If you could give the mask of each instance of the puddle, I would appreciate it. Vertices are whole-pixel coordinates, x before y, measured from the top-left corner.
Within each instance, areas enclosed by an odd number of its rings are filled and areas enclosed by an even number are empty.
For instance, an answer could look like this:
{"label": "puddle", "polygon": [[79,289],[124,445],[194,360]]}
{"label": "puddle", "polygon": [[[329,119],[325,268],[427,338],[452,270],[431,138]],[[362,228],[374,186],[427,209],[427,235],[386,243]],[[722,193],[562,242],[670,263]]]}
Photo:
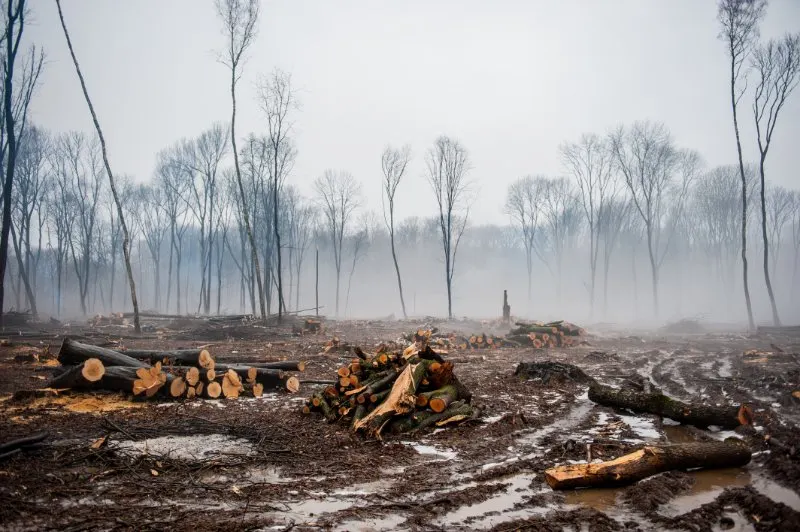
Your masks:
{"label": "puddle", "polygon": [[690,443],[698,441],[692,430],[683,425],[670,425],[662,424],[662,430],[666,439],[670,443]]}
{"label": "puddle", "polygon": [[424,455],[441,457],[443,459],[448,460],[452,460],[456,459],[458,453],[451,449],[441,449],[431,445],[426,445],[413,442],[400,442],[403,444],[411,447],[420,454]]}
{"label": "puddle", "polygon": [[639,436],[645,439],[659,439],[661,436],[660,432],[655,428],[653,420],[652,419],[631,415],[617,414],[622,421],[631,428],[632,431]]}
{"label": "puddle", "polygon": [[294,514],[301,519],[304,519],[311,516],[318,516],[323,514],[336,512],[350,508],[354,505],[354,501],[330,497],[323,499],[311,499],[293,503],[287,503],[289,511],[282,515]]}
{"label": "puddle", "polygon": [[722,359],[720,367],[718,370],[718,375],[722,378],[728,378],[732,377],[731,362],[730,358],[726,358]]}
{"label": "puddle", "polygon": [[783,503],[799,513],[800,511],[800,495],[790,489],[784,487],[762,476],[755,476],[752,481],[752,486],[761,493],[774,501]]}
{"label": "puddle", "polygon": [[270,466],[263,468],[251,468],[233,475],[229,475],[211,472],[207,472],[200,475],[200,480],[205,483],[236,483],[269,484],[280,484],[296,482],[296,478],[281,477],[279,469]]}
{"label": "puddle", "polygon": [[[446,528],[453,525],[462,524],[469,520],[469,528],[489,528],[503,522],[515,519],[522,519],[535,515],[542,515],[556,508],[555,506],[532,507],[514,510],[515,506],[531,496],[552,492],[549,488],[539,488],[534,490],[531,486],[532,482],[538,478],[536,474],[521,474],[492,482],[489,484],[504,483],[510,484],[507,488],[482,502],[462,507],[448,513],[436,521],[437,524]],[[490,513],[493,514],[479,519],[475,519]]]}
{"label": "puddle", "polygon": [[251,455],[255,452],[252,444],[245,439],[234,438],[219,434],[191,436],[167,436],[137,441],[126,440],[111,443],[116,449],[140,455],[146,455],[163,456],[175,459],[190,460],[203,460],[221,454]]}
{"label": "puddle", "polygon": [[376,518],[369,518],[361,520],[351,520],[341,522],[337,527],[333,529],[336,532],[364,531],[377,532],[400,530],[399,525],[405,521],[405,517],[395,515]]}
{"label": "puddle", "polygon": [[703,505],[714,501],[726,487],[747,486],[751,481],[751,475],[747,470],[736,468],[726,468],[728,469],[706,470],[696,471],[689,474],[696,480],[690,491],[671,500],[659,509],[659,513],[669,517],[674,517],[691,511]]}
{"label": "puddle", "polygon": [[371,482],[351,485],[345,488],[335,490],[332,494],[338,496],[360,496],[371,495],[379,491],[386,490],[392,486],[393,482],[381,480]]}
{"label": "puddle", "polygon": [[605,512],[617,506],[618,497],[622,492],[623,488],[609,488],[607,489],[579,489],[565,492],[565,503],[568,505],[579,505],[592,508],[601,512]]}

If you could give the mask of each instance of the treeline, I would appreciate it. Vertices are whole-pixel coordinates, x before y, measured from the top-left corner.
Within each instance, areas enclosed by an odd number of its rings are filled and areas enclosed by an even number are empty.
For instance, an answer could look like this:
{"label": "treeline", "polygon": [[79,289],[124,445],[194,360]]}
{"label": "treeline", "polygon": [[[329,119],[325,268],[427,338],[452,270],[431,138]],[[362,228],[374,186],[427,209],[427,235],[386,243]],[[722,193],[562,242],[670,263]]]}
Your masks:
{"label": "treeline", "polygon": [[[581,304],[594,318],[626,316],[617,306],[658,311],[659,288],[668,290],[667,315],[677,313],[676,294],[684,301],[683,312],[698,312],[728,318],[723,309],[738,306],[740,234],[741,222],[737,167],[703,168],[698,154],[677,147],[663,125],[644,122],[616,130],[608,136],[588,135],[560,147],[566,171],[574,177],[526,176],[510,185],[505,209],[512,222],[507,226],[468,225],[460,232],[474,196],[463,195],[453,216],[454,295],[457,314],[494,315],[502,288],[510,288],[516,313],[549,313]],[[163,149],[151,181],[140,185],[125,177],[118,184],[132,238],[133,267],[143,309],[175,313],[259,312],[253,269],[233,173],[226,126],[214,123],[206,132]],[[95,138],[81,133],[52,134],[32,125],[21,138],[12,215],[11,306],[56,316],[118,311],[130,307],[121,255],[121,232]],[[390,240],[393,232],[398,263],[412,314],[441,314],[447,297],[441,279],[444,216],[389,218],[389,201],[383,202],[386,215],[367,208],[357,180],[346,172],[328,171],[316,181],[314,197],[305,197],[284,181],[279,184],[279,225],[286,310],[314,307],[315,250],[320,250],[321,297],[330,314],[336,314],[336,283],[341,278],[340,315],[388,314],[400,310]],[[275,313],[278,305],[276,250],[268,137],[249,135],[240,141],[240,161],[260,259],[268,313]],[[798,263],[800,252],[800,191],[768,185],[766,201],[771,267],[779,289],[779,304],[789,312],[798,293]],[[760,216],[757,202],[751,202],[748,216],[752,242],[759,243]],[[427,152],[428,171],[435,173],[442,142],[458,144],[442,138]],[[287,172],[296,151],[280,151]],[[751,165],[746,169],[754,191],[757,187],[757,171]],[[403,169],[413,154],[399,151],[405,157]]]}

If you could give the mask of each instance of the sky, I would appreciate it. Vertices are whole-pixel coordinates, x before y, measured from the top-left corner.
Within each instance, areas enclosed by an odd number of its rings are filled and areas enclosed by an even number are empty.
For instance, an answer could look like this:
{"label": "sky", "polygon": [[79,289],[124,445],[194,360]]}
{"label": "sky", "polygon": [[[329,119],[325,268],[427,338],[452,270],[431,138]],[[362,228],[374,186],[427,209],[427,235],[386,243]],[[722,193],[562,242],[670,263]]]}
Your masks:
{"label": "sky", "polygon": [[[386,145],[411,144],[413,159],[398,194],[398,216],[431,216],[436,208],[425,177],[425,154],[439,134],[456,138],[469,150],[473,223],[507,223],[503,207],[509,183],[527,174],[564,175],[558,145],[588,132],[603,134],[616,125],[647,119],[666,123],[678,146],[698,150],[709,167],[736,162],[725,48],[717,37],[716,2],[709,0],[522,1],[426,0],[380,1],[339,1],[287,0],[263,2],[258,37],[248,56],[238,94],[237,136],[265,132],[265,119],[256,102],[258,81],[277,67],[290,73],[301,107],[292,114],[298,157],[289,181],[307,195],[313,195],[313,181],[327,169],[349,171],[363,186],[363,207],[379,211],[381,194],[381,153]],[[195,136],[217,121],[230,121],[229,73],[218,59],[225,42],[212,0],[61,0],[66,22],[108,145],[112,170],[143,182],[152,178],[157,153],[180,139]],[[25,35],[27,42],[44,48],[48,60],[31,109],[32,122],[56,132],[94,131],[52,0],[32,0],[33,20]],[[800,189],[800,89],[796,90],[780,116],[767,163],[767,180]],[[800,31],[800,0],[771,0],[761,31],[763,39]],[[758,154],[749,95],[740,110],[745,157],[754,161]]]}

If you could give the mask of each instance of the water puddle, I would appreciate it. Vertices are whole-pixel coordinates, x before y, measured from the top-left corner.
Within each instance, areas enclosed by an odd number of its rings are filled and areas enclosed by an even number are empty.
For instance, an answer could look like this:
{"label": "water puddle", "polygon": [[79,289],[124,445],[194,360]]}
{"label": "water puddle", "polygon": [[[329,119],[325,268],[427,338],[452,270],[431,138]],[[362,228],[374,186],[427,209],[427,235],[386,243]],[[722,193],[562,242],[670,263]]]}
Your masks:
{"label": "water puddle", "polygon": [[718,375],[722,378],[728,378],[732,377],[732,373],[731,362],[730,358],[724,358],[721,362],[720,368],[718,370]]}
{"label": "water puddle", "polygon": [[606,512],[618,505],[618,499],[623,490],[620,488],[601,488],[597,489],[581,489],[565,492],[565,503],[568,505],[579,505],[595,509],[602,512]]}
{"label": "water puddle", "polygon": [[674,498],[659,509],[659,513],[669,517],[673,517],[684,514],[715,500],[726,487],[742,487],[751,483],[751,474],[745,469],[735,468],[696,471],[689,473],[696,481],[689,492]]}
{"label": "water puddle", "polygon": [[632,415],[617,414],[620,419],[636,434],[642,438],[652,440],[658,439],[662,436],[660,433],[655,427],[652,419]]}
{"label": "water puddle", "polygon": [[183,460],[204,460],[220,454],[251,455],[255,452],[253,445],[247,440],[227,436],[219,434],[206,434],[191,436],[166,436],[136,441],[125,440],[111,443],[115,449],[138,455],[160,456]]}
{"label": "water puddle", "polygon": [[556,508],[552,506],[531,507],[514,510],[515,506],[532,496],[552,492],[549,488],[532,489],[532,482],[538,478],[535,474],[526,473],[495,481],[487,484],[508,483],[508,487],[482,502],[459,508],[445,515],[435,522],[441,526],[445,527],[462,524],[468,521],[470,528],[480,529],[493,527],[500,523],[516,519],[522,519],[535,515],[542,515]]}
{"label": "water puddle", "polygon": [[[594,403],[588,400],[588,394],[584,393],[583,395],[576,397],[576,406],[571,409],[567,415],[562,417],[545,427],[537,429],[518,438],[518,442],[522,445],[529,446],[537,448],[542,439],[556,432],[568,433],[571,428],[580,424],[594,407]],[[524,458],[529,458],[537,456],[546,450],[540,449]]]}
{"label": "water puddle", "polygon": [[392,515],[383,517],[369,518],[361,520],[350,520],[341,522],[337,527],[333,529],[336,532],[367,531],[372,532],[386,532],[400,530],[399,525],[405,521],[404,517],[397,515]]}
{"label": "water puddle", "polygon": [[426,445],[413,442],[399,442],[405,445],[410,446],[420,454],[430,456],[435,456],[445,460],[452,460],[456,459],[458,453],[451,449],[446,449],[438,448],[433,445]]}

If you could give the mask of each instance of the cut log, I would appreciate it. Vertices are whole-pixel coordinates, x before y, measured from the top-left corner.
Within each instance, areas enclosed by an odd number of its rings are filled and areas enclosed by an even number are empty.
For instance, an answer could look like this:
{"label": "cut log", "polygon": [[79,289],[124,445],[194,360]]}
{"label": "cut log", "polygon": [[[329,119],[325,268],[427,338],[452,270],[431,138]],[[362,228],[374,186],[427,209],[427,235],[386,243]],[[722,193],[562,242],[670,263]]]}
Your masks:
{"label": "cut log", "polygon": [[119,366],[106,367],[102,378],[97,381],[88,381],[83,374],[83,365],[73,367],[51,380],[48,384],[48,388],[86,390],[102,390],[123,392],[138,395],[144,392],[146,396],[153,396],[165,383],[171,382],[172,377],[160,372],[154,375],[149,368],[135,368]]}
{"label": "cut log", "polygon": [[209,383],[206,387],[206,395],[210,398],[215,399],[219,398],[219,397],[222,392],[222,387],[218,382],[214,381]]}
{"label": "cut log", "polygon": [[601,405],[619,408],[626,408],[638,413],[650,413],[669,418],[682,423],[694,425],[701,428],[705,428],[712,425],[728,429],[732,429],[744,424],[750,424],[752,419],[752,411],[747,405],[733,406],[716,406],[697,403],[688,404],[670,398],[660,393],[645,393],[627,388],[617,389],[594,382],[589,389],[588,395],[589,399]]}
{"label": "cut log", "polygon": [[119,352],[127,356],[152,364],[160,361],[163,365],[184,366],[200,366],[200,358],[202,353],[205,349],[198,348],[196,349],[164,350],[153,350],[135,349],[119,350]]}
{"label": "cut log", "polygon": [[243,388],[238,374],[230,368],[224,375],[222,379],[222,387],[223,395],[227,398],[238,398]]}
{"label": "cut log", "polygon": [[254,397],[262,397],[264,388],[263,384],[257,382],[252,386],[252,390]]}
{"label": "cut log", "polygon": [[195,394],[198,396],[202,396],[203,391],[205,386],[205,382],[199,381],[195,386]]}
{"label": "cut log", "polygon": [[68,338],[64,338],[57,358],[60,363],[65,366],[79,365],[88,359],[93,358],[98,359],[105,367],[116,366],[121,366],[139,368],[150,367],[147,363],[115,351],[97,346],[81,343]]}
{"label": "cut log", "polygon": [[454,385],[449,385],[435,391],[429,398],[429,406],[432,411],[438,413],[443,412],[452,403],[458,399],[458,393]]}
{"label": "cut log", "polygon": [[586,487],[609,487],[629,484],[659,473],[672,470],[683,470],[697,468],[714,468],[739,467],[748,464],[751,458],[751,452],[741,440],[730,438],[723,442],[699,442],[662,446],[649,446],[611,461],[591,464],[574,464],[555,467],[545,471],[545,479],[552,489],[570,489]]}
{"label": "cut log", "polygon": [[101,361],[95,358],[90,358],[83,363],[81,372],[84,379],[90,382],[95,382],[101,379],[105,371],[105,369]]}
{"label": "cut log", "polygon": [[187,383],[191,386],[196,386],[200,380],[200,373],[197,367],[192,367],[187,370],[185,375],[185,379]]}
{"label": "cut log", "polygon": [[170,388],[170,394],[173,398],[177,398],[182,396],[186,393],[187,387],[186,382],[183,377],[179,377],[174,378],[171,383]]}
{"label": "cut log", "polygon": [[186,392],[186,397],[187,399],[191,399],[195,397],[197,392],[196,391],[195,387],[189,386],[188,385]]}
{"label": "cut log", "polygon": [[300,389],[300,382],[296,377],[292,376],[286,380],[285,389],[291,393],[297,393]]}

